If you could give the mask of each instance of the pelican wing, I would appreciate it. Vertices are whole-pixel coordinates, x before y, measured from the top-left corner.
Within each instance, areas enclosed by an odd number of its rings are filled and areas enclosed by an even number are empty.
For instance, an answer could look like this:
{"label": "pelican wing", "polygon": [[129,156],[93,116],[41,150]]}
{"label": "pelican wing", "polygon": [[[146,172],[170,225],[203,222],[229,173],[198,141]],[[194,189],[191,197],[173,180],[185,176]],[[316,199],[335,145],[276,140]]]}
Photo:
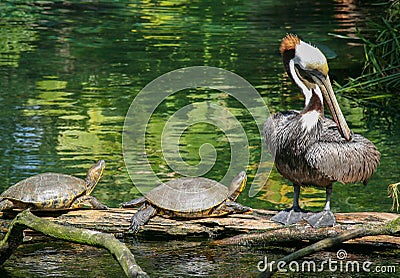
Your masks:
{"label": "pelican wing", "polygon": [[376,169],[379,163],[380,155],[374,144],[362,136],[357,134],[353,135],[353,139],[349,142],[342,138],[335,125],[332,125],[332,121],[327,119],[324,123],[324,127],[323,132],[319,141],[310,146],[305,156],[307,163],[312,167],[316,169],[322,174],[337,181],[344,183],[362,182],[366,183]]}

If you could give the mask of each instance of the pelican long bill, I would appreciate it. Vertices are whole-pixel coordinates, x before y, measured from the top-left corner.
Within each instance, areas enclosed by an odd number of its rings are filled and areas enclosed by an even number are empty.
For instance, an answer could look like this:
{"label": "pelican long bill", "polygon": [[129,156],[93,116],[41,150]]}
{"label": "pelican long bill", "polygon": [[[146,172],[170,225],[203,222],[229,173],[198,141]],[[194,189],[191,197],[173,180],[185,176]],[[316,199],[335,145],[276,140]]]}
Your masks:
{"label": "pelican long bill", "polygon": [[318,84],[321,89],[325,102],[329,110],[332,115],[333,119],[337,125],[340,133],[347,141],[351,141],[352,137],[352,132],[348,126],[338,103],[334,92],[328,75],[326,77],[322,76],[317,77],[316,75],[312,75],[313,80]]}

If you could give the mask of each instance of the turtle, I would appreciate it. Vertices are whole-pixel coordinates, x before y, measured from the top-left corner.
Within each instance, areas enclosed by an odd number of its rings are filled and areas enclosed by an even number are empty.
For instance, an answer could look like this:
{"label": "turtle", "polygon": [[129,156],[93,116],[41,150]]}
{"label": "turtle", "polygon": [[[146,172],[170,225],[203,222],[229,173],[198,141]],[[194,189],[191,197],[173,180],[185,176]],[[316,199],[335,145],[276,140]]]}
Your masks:
{"label": "turtle", "polygon": [[191,219],[197,218],[221,216],[230,213],[241,213],[251,211],[250,207],[243,206],[235,201],[239,195],[245,188],[247,176],[243,170],[239,175],[234,178],[229,188],[219,182],[203,177],[184,177],[172,180],[157,186],[142,197],[121,204],[121,208],[128,208],[142,205],[131,219],[129,230],[134,233],[138,232],[142,226],[148,222],[150,218],[158,214],[168,218],[173,217]]}
{"label": "turtle", "polygon": [[23,180],[10,187],[0,195],[0,211],[16,209],[25,209],[29,208],[33,210],[62,210],[78,208],[85,204],[89,204],[96,209],[108,209],[108,207],[102,204],[94,197],[89,195],[92,191],[102,176],[105,166],[104,160],[100,160],[89,169],[85,180],[69,175],[57,173],[44,173],[33,176]]}

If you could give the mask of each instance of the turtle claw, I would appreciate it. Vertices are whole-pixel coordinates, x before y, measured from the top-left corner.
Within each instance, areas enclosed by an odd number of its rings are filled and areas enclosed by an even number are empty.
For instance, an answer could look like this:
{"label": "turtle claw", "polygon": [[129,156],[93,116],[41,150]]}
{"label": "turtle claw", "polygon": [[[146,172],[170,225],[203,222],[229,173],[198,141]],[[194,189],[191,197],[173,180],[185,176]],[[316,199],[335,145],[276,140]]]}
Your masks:
{"label": "turtle claw", "polygon": [[137,222],[133,220],[133,216],[131,220],[132,221],[129,227],[129,232],[135,233],[135,234],[139,232],[141,225]]}
{"label": "turtle claw", "polygon": [[312,213],[311,216],[305,217],[305,219],[311,226],[315,228],[326,227],[330,227],[335,225],[336,221],[334,214],[329,210],[323,210],[323,211],[316,213]]}
{"label": "turtle claw", "polygon": [[86,205],[90,206],[94,209],[99,210],[108,210],[109,208],[105,205],[99,202],[95,197],[89,195],[85,195],[76,199],[71,206],[73,208],[79,208],[84,205]]}
{"label": "turtle claw", "polygon": [[144,204],[139,209],[132,217],[131,219],[131,223],[129,227],[129,231],[137,234],[141,227],[149,221],[151,217],[155,215],[157,211],[156,210],[155,208],[150,205]]}
{"label": "turtle claw", "polygon": [[300,221],[306,216],[308,212],[300,209],[295,209],[292,208],[281,211],[272,217],[271,218],[272,221],[282,224],[287,225],[294,224]]}

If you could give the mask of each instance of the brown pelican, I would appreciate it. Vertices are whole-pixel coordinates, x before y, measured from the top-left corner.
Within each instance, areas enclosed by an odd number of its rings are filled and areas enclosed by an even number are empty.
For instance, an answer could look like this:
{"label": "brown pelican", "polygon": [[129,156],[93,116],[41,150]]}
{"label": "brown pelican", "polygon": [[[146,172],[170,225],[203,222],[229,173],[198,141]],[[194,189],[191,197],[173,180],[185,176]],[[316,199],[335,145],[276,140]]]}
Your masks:
{"label": "brown pelican", "polygon": [[[336,99],[329,78],[327,60],[320,50],[300,40],[298,36],[289,34],[281,42],[280,50],[285,68],[289,76],[303,92],[305,99],[305,108],[301,111],[288,111],[271,115],[264,124],[264,134],[268,149],[274,157],[277,170],[286,178],[293,182],[294,190],[294,197],[293,206],[275,215],[271,220],[284,224],[293,224],[304,218],[314,227],[333,226],[336,222],[335,218],[330,209],[330,201],[333,182],[337,181],[342,183],[367,182],[379,164],[380,154],[372,142],[358,134],[353,134],[347,125]],[[299,207],[300,186],[314,186],[326,188],[326,203],[323,211],[316,213],[309,213]],[[324,117],[324,101],[332,114],[333,120]]]}

